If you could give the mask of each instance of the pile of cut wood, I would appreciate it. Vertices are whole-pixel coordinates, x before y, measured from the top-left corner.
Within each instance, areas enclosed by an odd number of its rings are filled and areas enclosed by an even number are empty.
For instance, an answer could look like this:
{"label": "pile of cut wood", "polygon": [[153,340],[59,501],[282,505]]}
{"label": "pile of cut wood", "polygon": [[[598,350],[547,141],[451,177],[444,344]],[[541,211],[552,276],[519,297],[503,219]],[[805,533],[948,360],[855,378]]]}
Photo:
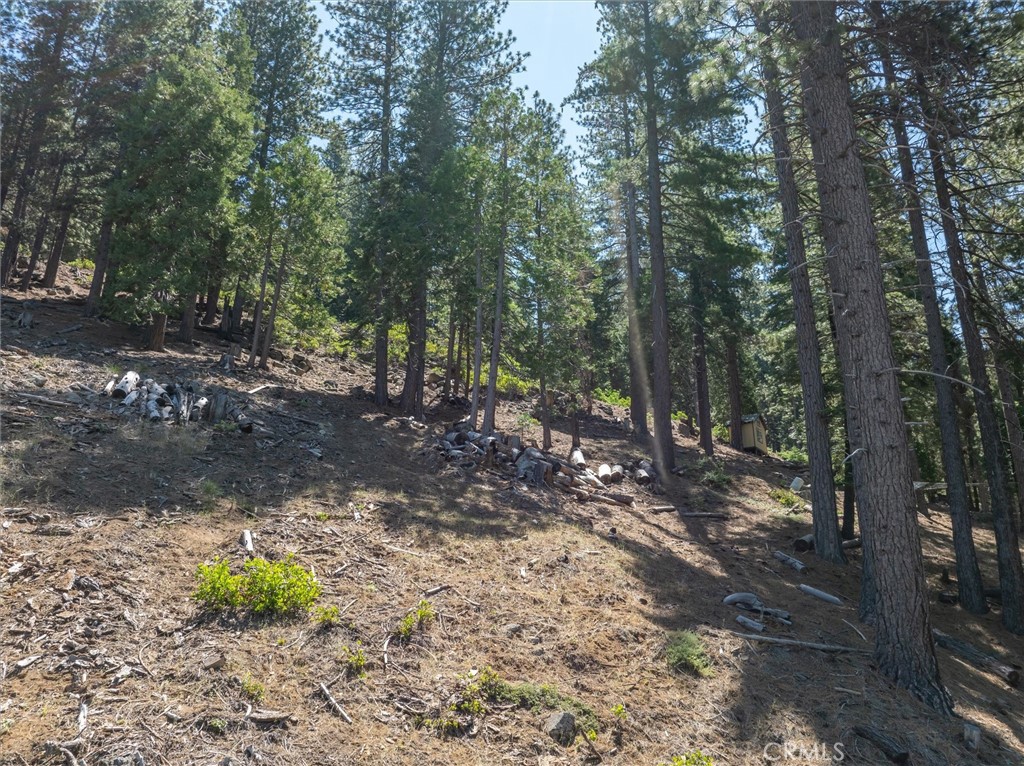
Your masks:
{"label": "pile of cut wood", "polygon": [[473,431],[469,422],[456,423],[434,446],[449,461],[464,469],[481,465],[492,467],[502,466],[514,472],[515,478],[541,485],[553,486],[580,499],[630,507],[634,502],[634,496],[610,490],[612,486],[628,478],[643,486],[655,483],[658,478],[651,463],[643,459],[628,466],[601,464],[595,472],[589,469],[581,448],[573,448],[567,460],[531,446],[523,446],[521,436],[497,433],[486,435]]}
{"label": "pile of cut wood", "polygon": [[212,391],[204,396],[198,381],[158,383],[151,379],[142,380],[138,372],[128,371],[120,378],[112,378],[103,389],[103,395],[118,401],[117,407],[120,414],[135,414],[151,421],[172,421],[181,424],[204,419],[215,423],[226,419],[243,425],[246,420],[241,406],[232,400],[224,390]]}

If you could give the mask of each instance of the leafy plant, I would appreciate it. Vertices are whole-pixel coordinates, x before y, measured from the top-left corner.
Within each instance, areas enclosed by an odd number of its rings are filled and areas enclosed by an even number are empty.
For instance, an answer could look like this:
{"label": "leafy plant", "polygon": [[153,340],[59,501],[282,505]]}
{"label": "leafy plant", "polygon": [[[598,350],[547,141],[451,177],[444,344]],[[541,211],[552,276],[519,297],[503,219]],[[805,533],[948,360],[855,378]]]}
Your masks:
{"label": "leafy plant", "polygon": [[362,678],[365,674],[365,670],[367,663],[367,658],[363,649],[360,641],[357,641],[354,649],[347,646],[342,646],[342,661],[345,667],[346,674],[350,677]]}
{"label": "leafy plant", "polygon": [[715,766],[711,757],[703,754],[700,750],[695,750],[687,753],[681,756],[673,756],[670,762],[667,766]]}
{"label": "leafy plant", "polygon": [[631,397],[623,395],[617,391],[612,389],[596,388],[593,393],[593,398],[598,401],[617,406],[628,408],[631,406]]}
{"label": "leafy plant", "polygon": [[200,497],[200,504],[203,511],[212,511],[216,505],[216,501],[222,496],[223,492],[219,484],[211,479],[203,479],[200,483],[198,489]]}
{"label": "leafy plant", "polygon": [[244,695],[253,701],[259,703],[265,699],[265,689],[263,684],[253,679],[248,673],[245,678],[241,681],[241,688]]}
{"label": "leafy plant", "polygon": [[698,460],[698,470],[702,473],[699,480],[704,486],[722,487],[731,483],[732,479],[726,472],[722,464],[713,458],[705,457]]}
{"label": "leafy plant", "polygon": [[341,614],[336,604],[328,607],[317,607],[314,611],[312,620],[323,629],[328,630],[337,627],[341,624]]}
{"label": "leafy plant", "polygon": [[711,662],[700,636],[692,631],[687,630],[670,633],[666,650],[666,655],[668,663],[673,670],[691,672],[700,677],[710,677],[713,673]]}
{"label": "leafy plant", "polygon": [[197,588],[193,595],[193,599],[211,611],[234,610],[247,610],[258,616],[280,617],[308,611],[323,590],[312,572],[293,562],[293,556],[289,555],[283,561],[269,562],[262,558],[255,558],[245,562],[241,575],[231,575],[227,560],[217,559],[213,565],[200,564],[197,569]]}
{"label": "leafy plant", "polygon": [[216,735],[222,735],[227,732],[228,725],[227,721],[223,719],[214,717],[215,718],[210,718],[205,721],[205,728]]}
{"label": "leafy plant", "polygon": [[416,608],[408,613],[399,623],[395,631],[395,635],[403,642],[407,642],[416,630],[423,627],[433,621],[437,614],[430,603],[425,599],[420,601]]}
{"label": "leafy plant", "polygon": [[771,499],[783,506],[790,508],[803,505],[803,499],[790,490],[785,488],[773,488],[768,491]]}
{"label": "leafy plant", "polygon": [[611,712],[614,717],[620,721],[624,722],[628,717],[628,713],[624,705],[619,703],[612,707]]}

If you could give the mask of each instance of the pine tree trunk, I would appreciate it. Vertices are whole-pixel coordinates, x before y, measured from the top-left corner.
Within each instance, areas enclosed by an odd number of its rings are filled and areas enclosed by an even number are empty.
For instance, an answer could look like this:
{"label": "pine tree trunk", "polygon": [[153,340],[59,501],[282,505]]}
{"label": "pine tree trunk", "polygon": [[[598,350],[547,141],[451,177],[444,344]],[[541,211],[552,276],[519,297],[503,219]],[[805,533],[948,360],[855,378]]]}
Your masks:
{"label": "pine tree trunk", "polygon": [[[637,189],[632,180],[625,180],[624,185],[626,205],[626,303],[628,330],[628,356],[630,380],[630,416],[634,432],[641,437],[648,436],[647,416],[648,408],[648,367],[642,330],[639,303],[639,278],[640,274],[638,217],[637,208]],[[627,159],[633,159],[632,127],[630,123],[628,103],[623,99],[624,153]]]}
{"label": "pine tree trunk", "polygon": [[739,363],[739,358],[737,345],[738,341],[735,335],[730,334],[726,340],[726,355],[730,418],[729,428],[730,434],[730,446],[738,450],[742,450],[742,388]]}
{"label": "pine tree trunk", "polygon": [[1014,393],[1010,374],[1004,362],[997,359],[995,366],[997,384],[999,389],[1003,414],[1006,427],[1014,476],[1017,490],[1017,508],[1020,520],[1018,531],[1024,523],[1024,436],[1019,415],[1013,398]]}
{"label": "pine tree trunk", "polygon": [[477,426],[479,411],[480,391],[483,351],[483,332],[484,326],[483,307],[482,249],[479,243],[481,225],[479,208],[475,230],[477,244],[475,249],[476,261],[476,290],[477,296],[475,321],[473,373],[473,379],[471,399],[470,423],[474,430]]}
{"label": "pine tree trunk", "polygon": [[[1015,523],[1010,511],[1012,494],[986,364],[985,353],[974,306],[974,297],[969,289],[970,280],[955,220],[939,138],[932,132],[927,132],[927,141],[956,300],[957,309],[973,389],[973,395],[982,446],[982,458],[991,504],[996,540],[1000,590],[1002,594],[1001,624],[1013,633],[1024,634],[1024,573]],[[919,84],[922,88],[922,106],[926,114],[930,112],[923,79],[919,74]]]}
{"label": "pine tree trunk", "polygon": [[179,341],[186,344],[191,344],[194,336],[194,329],[196,313],[196,303],[198,299],[198,294],[192,293],[185,296],[184,307],[179,325],[178,338]]}
{"label": "pine tree trunk", "polygon": [[[247,367],[252,368],[256,367],[261,337],[261,326],[265,304],[268,280],[272,261],[273,242],[276,225],[269,231],[265,248],[264,266],[261,273],[260,292],[254,310],[252,339]],[[233,325],[235,320],[233,311]]]}
{"label": "pine tree trunk", "polygon": [[68,194],[61,211],[61,215],[57,230],[47,261],[43,279],[43,288],[53,288],[55,284],[63,254],[73,210],[72,200],[77,194],[79,184],[75,184]]}
{"label": "pine tree trunk", "polygon": [[[760,6],[757,11],[756,26],[762,41],[761,64],[766,96],[767,114],[772,140],[783,220],[790,288],[793,297],[798,366],[800,375],[811,486],[811,499],[815,552],[822,558],[836,564],[845,563],[838,523],[825,391],[821,370],[821,359],[799,198],[799,192],[792,164],[792,155],[785,119],[785,108],[780,89],[778,68],[770,47],[770,26]],[[848,521],[852,538],[853,487],[851,481]]]}
{"label": "pine tree trunk", "polygon": [[[890,99],[891,120],[896,140],[898,158],[910,229],[921,299],[924,311],[933,383],[936,393],[936,416],[940,433],[940,445],[953,531],[953,538],[960,606],[969,612],[982,615],[988,609],[983,593],[983,587],[973,537],[962,448],[951,381],[947,378],[949,366],[945,343],[945,336],[937,294],[915,170],[901,104],[892,102],[899,92],[888,47],[881,50],[883,70]],[[870,4],[869,8],[878,21],[882,20],[881,4]]]}
{"label": "pine tree trunk", "polygon": [[[542,450],[549,450],[552,445],[551,427],[545,371],[543,362],[540,367],[539,382],[539,389],[542,433]],[[538,295],[536,312],[537,320],[537,338],[538,348],[542,354],[545,347],[542,301]]]}
{"label": "pine tree trunk", "polygon": [[223,277],[221,276],[210,277],[205,303],[205,311],[201,321],[203,325],[209,326],[214,324],[219,305],[220,293]]}
{"label": "pine tree trunk", "polygon": [[455,358],[455,367],[453,371],[453,390],[452,395],[458,398],[463,377],[463,353],[466,330],[466,324],[464,320],[460,320],[458,326],[457,348]]}
{"label": "pine tree trunk", "polygon": [[453,295],[450,309],[448,335],[448,344],[445,367],[442,395],[446,401],[451,393],[451,386],[453,374],[453,363],[455,350],[456,336],[456,299]]}
{"label": "pine tree trunk", "polygon": [[425,353],[427,326],[427,275],[422,275],[420,281],[414,286],[409,306],[408,331],[408,343],[405,380],[401,397],[401,408],[404,414],[419,418],[423,418],[423,382],[425,363]]}
{"label": "pine tree trunk", "polygon": [[283,285],[287,275],[287,242],[282,252],[274,287],[271,309],[269,315],[260,356],[260,369],[269,369],[269,355],[272,345],[276,320],[280,307]]}
{"label": "pine tree trunk", "polygon": [[84,309],[84,316],[89,317],[97,316],[99,310],[100,300],[103,293],[104,283],[110,260],[110,254],[113,226],[113,217],[108,211],[104,216],[101,224],[94,265],[94,270],[89,292]]}
{"label": "pine tree trunk", "polygon": [[877,240],[863,164],[855,149],[857,141],[846,66],[840,45],[841,36],[834,2],[795,2],[791,5],[794,30],[802,49],[801,80],[824,224],[832,227],[838,246],[826,261],[831,278],[841,365],[848,401],[859,415],[853,447],[863,451],[861,464],[871,479],[870,512],[862,529],[865,547],[872,552],[877,603],[875,657],[881,672],[941,712],[952,713],[952,702],[940,679],[929,622],[927,594],[906,435]]}
{"label": "pine tree trunk", "polygon": [[[504,291],[506,259],[507,223],[503,220],[500,229],[498,244],[498,258],[495,294],[495,309],[488,386],[481,433],[491,435],[494,429],[498,370],[500,358],[500,348],[502,337],[502,327],[503,309],[505,298]],[[504,216],[508,210],[508,183],[506,179],[503,186],[500,210]],[[501,171],[503,175],[507,173],[508,165],[507,140],[501,149]]]}
{"label": "pine tree trunk", "polygon": [[669,335],[667,305],[667,281],[662,216],[660,147],[657,108],[657,95],[654,70],[655,62],[651,0],[642,0],[644,16],[644,62],[648,182],[649,186],[649,229],[652,287],[652,405],[654,420],[654,456],[660,476],[669,476],[675,465],[674,443],[671,425],[671,374],[669,360]]}
{"label": "pine tree trunk", "polygon": [[711,407],[706,352],[705,317],[702,280],[699,272],[695,270],[690,273],[691,287],[691,303],[693,307],[693,345],[694,371],[696,382],[697,406],[697,423],[699,431],[699,443],[706,456],[711,457],[714,453],[714,448],[711,417]]}
{"label": "pine tree trunk", "polygon": [[146,350],[164,352],[166,328],[168,318],[167,314],[161,312],[153,315],[152,324],[150,330],[149,339]]}

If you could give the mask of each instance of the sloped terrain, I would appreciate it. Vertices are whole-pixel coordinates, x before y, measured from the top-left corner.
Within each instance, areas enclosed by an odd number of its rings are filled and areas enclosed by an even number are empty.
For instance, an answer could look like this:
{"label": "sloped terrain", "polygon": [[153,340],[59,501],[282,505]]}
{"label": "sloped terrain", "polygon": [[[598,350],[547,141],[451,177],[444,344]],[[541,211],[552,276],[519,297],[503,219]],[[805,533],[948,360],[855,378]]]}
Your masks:
{"label": "sloped terrain", "polygon": [[[869,649],[872,631],[857,622],[858,551],[844,568],[799,555],[812,568],[801,576],[771,557],[809,529],[809,513],[786,510],[768,493],[789,484],[795,473],[780,462],[719,448],[726,480],[709,481],[693,440],[677,438],[682,474],[665,479],[662,495],[633,485],[634,508],[584,503],[555,490],[517,482],[502,468],[461,468],[443,461],[430,445],[466,412],[454,407],[433,408],[423,431],[367,400],[372,370],[356,359],[314,358],[312,370],[300,376],[287,365],[226,375],[215,369],[223,349],[213,334],[198,333],[199,344],[158,354],[139,351],[139,333],[111,322],[82,320],[75,296],[37,294],[36,326],[13,329],[19,295],[5,304],[3,348],[3,506],[0,529],[0,764],[578,764],[601,757],[606,764],[658,764],[699,749],[717,764],[822,763],[841,751],[846,763],[882,764],[882,753],[851,731],[858,724],[889,731],[922,764],[1020,764],[1024,758],[1022,692],[942,651],[939,662],[960,714],[983,729],[980,752],[967,751],[962,720],[940,718],[873,671],[869,652],[825,653],[754,643],[737,636],[736,611],[721,600],[735,591],[755,591],[766,604],[793,612],[793,626],[769,625],[769,635]],[[331,628],[306,617],[280,621],[203,613],[192,599],[197,565],[222,556],[238,572],[245,557],[238,536],[251,529],[257,555],[313,567],[324,589],[319,604],[339,608],[339,623]],[[129,368],[158,380],[193,379],[228,389],[259,427],[251,434],[208,424],[151,424],[118,415],[110,399],[87,392]],[[978,619],[933,600],[934,625],[1012,661],[1024,655],[1024,640],[1001,631],[997,611]],[[583,449],[595,462],[627,462],[645,455],[614,423],[624,412],[600,404],[582,424]],[[521,700],[489,699],[447,733],[435,725],[486,667],[523,693]],[[707,678],[670,670],[665,656],[669,633],[696,630],[709,650],[713,673]],[[934,506],[932,521],[922,519],[929,582],[938,593],[942,568],[951,566],[949,516]],[[560,746],[543,729],[554,708],[572,710],[597,733]],[[537,427],[526,425],[527,402],[502,402],[498,419],[502,429],[538,439]],[[424,599],[436,614],[403,642],[392,637],[397,624]],[[994,542],[985,528],[977,533],[987,581],[994,581]],[[827,605],[796,590],[802,582],[842,597],[842,606]],[[665,503],[690,512],[720,512],[727,519],[649,513]],[[561,420],[554,451],[567,456],[570,439]],[[353,722],[347,724],[319,689],[322,682]],[[363,674],[346,672],[360,648],[367,659]]]}

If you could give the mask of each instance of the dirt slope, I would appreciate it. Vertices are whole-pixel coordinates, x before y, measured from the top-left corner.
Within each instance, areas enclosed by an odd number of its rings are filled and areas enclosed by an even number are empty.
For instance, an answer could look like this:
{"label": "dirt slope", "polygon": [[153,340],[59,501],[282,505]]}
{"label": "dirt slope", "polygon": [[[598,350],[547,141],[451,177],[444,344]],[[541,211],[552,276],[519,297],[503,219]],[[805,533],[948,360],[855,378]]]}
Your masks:
{"label": "dirt slope", "polygon": [[[366,399],[372,371],[355,360],[315,359],[313,371],[297,376],[286,366],[227,377],[213,370],[222,349],[212,334],[199,333],[199,345],[156,354],[138,351],[138,334],[114,323],[81,319],[75,296],[41,294],[33,329],[12,328],[20,294],[6,300],[2,347],[3,453],[0,528],[0,764],[73,763],[53,743],[82,739],[73,754],[81,764],[579,764],[594,755],[581,736],[561,747],[542,731],[551,710],[490,702],[461,735],[445,736],[418,721],[441,715],[475,673],[489,666],[511,684],[550,685],[578,710],[588,708],[599,722],[594,747],[609,764],[657,764],[699,748],[717,764],[828,763],[838,742],[846,763],[884,763],[881,753],[850,730],[861,723],[892,732],[921,764],[1024,763],[1022,692],[941,652],[942,671],[961,714],[984,730],[980,754],[966,751],[961,721],[937,717],[873,671],[869,654],[829,654],[750,643],[733,634],[736,612],[720,602],[731,591],[756,591],[766,603],[794,613],[793,627],[771,626],[771,635],[869,648],[872,631],[856,621],[858,553],[844,569],[801,556],[813,569],[800,576],[771,557],[809,529],[809,514],[787,512],[768,495],[795,475],[780,463],[719,448],[730,483],[704,487],[695,443],[678,439],[683,475],[669,479],[661,497],[634,486],[635,509],[580,503],[559,492],[513,482],[499,471],[465,471],[440,461],[429,441],[466,413],[450,408],[431,411],[428,431],[413,430]],[[321,604],[339,607],[342,625],[326,631],[307,619],[272,623],[203,616],[190,598],[197,564],[220,556],[241,567],[241,530],[252,530],[257,554],[313,566],[324,588]],[[261,427],[253,435],[201,425],[152,425],[116,415],[108,399],[67,389],[75,381],[96,388],[127,368],[158,380],[191,378],[237,392]],[[1024,656],[1024,641],[1000,630],[997,612],[977,619],[935,602],[934,624],[1007,658]],[[583,447],[595,462],[622,462],[644,455],[641,446],[624,439],[606,410],[583,422]],[[669,671],[665,657],[666,635],[680,629],[696,629],[710,651],[714,674],[709,679]],[[939,571],[950,564],[948,515],[935,507],[933,521],[923,521],[929,581],[939,591]],[[384,641],[426,593],[438,616],[404,644]],[[693,511],[722,511],[726,521],[647,513],[647,506],[666,503]],[[345,650],[362,646],[368,660],[364,678],[344,677]],[[801,581],[843,597],[840,608],[812,599],[795,589]],[[502,403],[499,425],[516,432],[526,403]],[[989,581],[994,579],[993,539],[986,528],[977,533]],[[332,694],[354,721],[346,724],[325,702],[318,684],[330,681]],[[256,722],[268,710],[291,715],[279,724]],[[17,397],[16,391],[70,403],[65,407]],[[558,432],[555,452],[567,454],[569,435]],[[79,322],[83,328],[59,336],[56,331]]]}

